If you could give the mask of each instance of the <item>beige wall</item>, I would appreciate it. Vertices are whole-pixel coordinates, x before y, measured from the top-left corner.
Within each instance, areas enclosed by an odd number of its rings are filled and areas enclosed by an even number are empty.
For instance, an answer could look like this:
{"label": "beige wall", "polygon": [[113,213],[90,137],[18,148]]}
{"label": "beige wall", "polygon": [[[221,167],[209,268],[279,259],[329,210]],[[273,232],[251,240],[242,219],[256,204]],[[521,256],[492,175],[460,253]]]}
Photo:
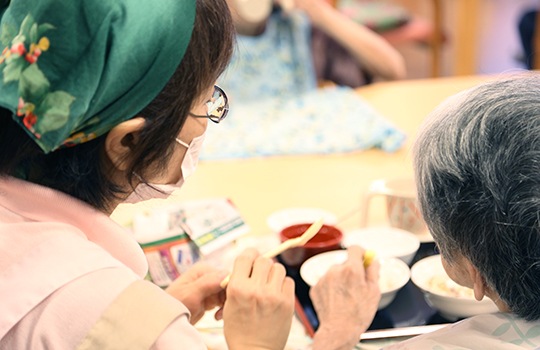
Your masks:
{"label": "beige wall", "polygon": [[[525,9],[538,4],[538,0],[389,0],[403,5],[413,13],[425,18],[432,18],[432,1],[440,1],[443,11],[443,26],[445,35],[447,39],[442,50],[442,65],[441,74],[445,76],[477,73],[482,74],[488,74],[517,69],[522,69],[522,65],[516,58],[522,53],[517,30],[517,23],[519,16]],[[428,48],[417,45],[408,44],[398,47],[406,57],[409,70],[409,78],[426,77],[430,75],[430,61]]]}

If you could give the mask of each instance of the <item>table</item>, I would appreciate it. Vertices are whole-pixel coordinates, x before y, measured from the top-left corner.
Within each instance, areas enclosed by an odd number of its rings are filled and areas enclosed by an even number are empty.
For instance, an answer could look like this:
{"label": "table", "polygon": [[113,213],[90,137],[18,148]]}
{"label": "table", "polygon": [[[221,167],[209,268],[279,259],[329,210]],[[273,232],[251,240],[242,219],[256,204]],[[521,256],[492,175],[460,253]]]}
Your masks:
{"label": "table", "polygon": [[[228,197],[235,203],[247,224],[251,227],[251,234],[260,235],[272,233],[266,223],[267,217],[275,211],[287,207],[315,207],[325,209],[335,214],[340,218],[338,226],[344,230],[359,228],[361,199],[372,181],[380,178],[398,176],[412,176],[412,169],[409,151],[419,126],[431,110],[446,97],[492,78],[485,76],[463,76],[458,77],[378,83],[357,89],[358,93],[374,107],[408,135],[406,145],[399,152],[387,153],[376,149],[351,153],[319,156],[294,156],[201,162],[194,176],[188,180],[178,194],[166,201],[184,201],[216,197]],[[384,328],[390,326],[405,326],[424,322],[433,316],[433,311],[426,304],[420,292],[410,282],[398,294],[394,303],[379,313],[377,320],[383,320],[376,328]],[[127,204],[119,206],[112,216],[118,222],[128,225],[134,213],[139,210],[164,204],[162,200],[155,200],[133,205]],[[370,211],[370,225],[386,224],[385,202],[374,199]],[[221,349],[227,348],[220,329],[202,332],[210,348]],[[299,321],[294,321],[289,343],[305,344],[309,342]],[[407,305],[414,305],[416,320],[402,309],[399,299],[408,299]],[[428,323],[438,323],[430,319]],[[291,346],[286,349],[299,348]]]}
{"label": "table", "polygon": [[[375,83],[358,89],[358,93],[409,136],[406,145],[394,154],[375,149],[344,154],[258,158],[222,161],[201,161],[194,176],[188,179],[178,194],[168,200],[183,201],[213,197],[228,197],[234,202],[251,230],[251,234],[269,234],[270,230],[266,223],[267,217],[275,211],[288,207],[315,207],[330,211],[338,217],[338,226],[345,230],[359,228],[361,200],[371,181],[381,178],[399,176],[413,176],[409,150],[420,124],[432,109],[448,96],[487,80],[490,76],[463,76],[455,77]],[[371,201],[369,224],[385,224],[385,212],[383,199],[376,198]],[[113,219],[125,223],[129,221],[134,212],[132,204],[119,207],[112,215]],[[159,205],[161,201],[152,201],[135,205],[152,206]]]}

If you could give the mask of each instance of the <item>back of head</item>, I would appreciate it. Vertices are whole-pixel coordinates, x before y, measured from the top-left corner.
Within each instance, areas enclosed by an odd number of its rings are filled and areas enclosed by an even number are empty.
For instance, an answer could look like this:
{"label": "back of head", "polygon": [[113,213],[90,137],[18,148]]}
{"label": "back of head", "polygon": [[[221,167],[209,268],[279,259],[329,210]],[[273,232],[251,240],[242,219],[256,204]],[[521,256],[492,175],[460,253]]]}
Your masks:
{"label": "back of head", "polygon": [[420,204],[423,215],[445,259],[450,262],[461,255],[469,259],[480,272],[490,288],[494,290],[516,315],[529,320],[540,320],[540,76],[537,72],[507,77],[487,83],[451,98],[434,111],[421,131],[414,147],[414,164]]}

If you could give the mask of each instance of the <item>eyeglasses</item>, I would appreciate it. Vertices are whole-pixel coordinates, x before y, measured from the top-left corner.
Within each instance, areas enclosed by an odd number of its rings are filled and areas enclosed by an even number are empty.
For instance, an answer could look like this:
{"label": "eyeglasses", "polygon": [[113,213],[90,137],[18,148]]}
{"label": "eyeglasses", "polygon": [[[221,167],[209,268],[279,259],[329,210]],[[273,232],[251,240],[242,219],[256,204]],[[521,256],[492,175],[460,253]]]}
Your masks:
{"label": "eyeglasses", "polygon": [[226,117],[228,113],[229,109],[228,97],[224,91],[218,86],[214,84],[214,91],[211,99],[206,103],[207,109],[207,114],[203,116],[204,115],[197,115],[190,113],[191,116],[197,118],[206,118],[210,119],[213,123],[218,123]]}

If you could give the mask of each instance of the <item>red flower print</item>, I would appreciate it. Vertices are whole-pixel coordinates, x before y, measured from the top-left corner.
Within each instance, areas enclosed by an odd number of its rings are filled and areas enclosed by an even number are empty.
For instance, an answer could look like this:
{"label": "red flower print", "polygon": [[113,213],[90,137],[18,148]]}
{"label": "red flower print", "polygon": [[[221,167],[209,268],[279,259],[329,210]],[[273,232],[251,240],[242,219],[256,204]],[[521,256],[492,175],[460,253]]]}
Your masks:
{"label": "red flower print", "polygon": [[20,42],[12,45],[11,49],[11,53],[13,54],[17,54],[21,56],[22,56],[26,53],[26,49],[23,43],[21,42]]}
{"label": "red flower print", "polygon": [[[31,64],[35,63],[42,52],[42,50],[39,45],[33,44],[31,44],[30,49],[30,50],[25,56],[25,60]],[[40,41],[40,42],[41,43],[43,40]]]}
{"label": "red flower print", "polygon": [[32,55],[27,54],[26,56],[25,54],[25,59],[28,63],[32,64],[36,62],[37,61],[37,57]]}
{"label": "red flower print", "polygon": [[33,126],[35,125],[37,121],[37,117],[34,113],[30,112],[23,118],[23,122],[27,129],[32,130],[33,130]]}

